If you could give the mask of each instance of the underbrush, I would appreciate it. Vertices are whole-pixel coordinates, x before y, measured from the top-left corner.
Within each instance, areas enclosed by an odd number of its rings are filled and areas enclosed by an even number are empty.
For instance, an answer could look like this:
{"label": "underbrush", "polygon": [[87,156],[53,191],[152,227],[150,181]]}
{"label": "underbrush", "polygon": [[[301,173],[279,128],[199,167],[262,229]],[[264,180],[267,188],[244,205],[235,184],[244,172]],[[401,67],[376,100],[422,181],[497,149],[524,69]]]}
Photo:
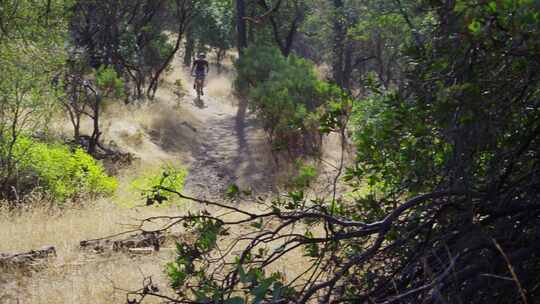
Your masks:
{"label": "underbrush", "polygon": [[21,200],[23,196],[33,192],[38,192],[50,197],[54,202],[63,203],[69,200],[79,200],[85,197],[90,198],[114,193],[117,186],[116,179],[107,175],[103,166],[90,155],[80,148],[72,150],[69,146],[59,143],[45,143],[37,142],[27,137],[20,137],[13,147],[12,158],[16,164],[15,171],[9,180],[18,200]]}
{"label": "underbrush", "polygon": [[246,49],[244,56],[239,59],[236,65],[238,74],[235,84],[237,90],[248,99],[250,108],[254,110],[258,117],[263,122],[265,130],[269,133],[273,145],[276,150],[286,150],[292,155],[312,154],[318,153],[321,145],[320,119],[324,114],[324,105],[333,99],[341,96],[341,91],[336,87],[317,78],[313,64],[306,60],[292,55],[286,58],[276,48],[265,46],[254,46]]}
{"label": "underbrush", "polygon": [[135,193],[140,193],[142,199],[147,199],[147,204],[149,201],[149,195],[158,196],[150,198],[166,206],[173,204],[177,204],[181,202],[181,199],[171,193],[164,191],[158,191],[156,194],[154,190],[161,187],[169,189],[183,189],[184,187],[185,179],[188,173],[186,169],[178,165],[174,165],[169,163],[154,169],[146,170],[141,174],[132,179],[128,187],[130,192]]}
{"label": "underbrush", "polygon": [[21,303],[125,303],[125,292],[119,289],[133,289],[138,287],[145,276],[151,276],[165,292],[168,282],[167,278],[163,270],[165,262],[173,258],[173,251],[163,248],[159,254],[147,256],[131,256],[119,253],[98,255],[90,254],[79,249],[79,241],[109,236],[127,230],[125,225],[138,223],[135,218],[181,213],[182,209],[174,208],[165,209],[144,208],[130,209],[122,208],[105,199],[94,201],[87,201],[83,207],[67,202],[61,207],[48,201],[37,198],[24,204],[25,208],[10,210],[0,210],[0,252],[11,251],[28,251],[51,245],[56,247],[57,257],[33,271],[25,269],[15,269],[11,273],[0,272],[0,304]]}
{"label": "underbrush", "polygon": [[295,167],[296,173],[290,177],[289,186],[296,189],[305,189],[309,187],[316,180],[318,173],[317,167],[311,164],[305,163],[304,161],[298,160],[295,163]]}

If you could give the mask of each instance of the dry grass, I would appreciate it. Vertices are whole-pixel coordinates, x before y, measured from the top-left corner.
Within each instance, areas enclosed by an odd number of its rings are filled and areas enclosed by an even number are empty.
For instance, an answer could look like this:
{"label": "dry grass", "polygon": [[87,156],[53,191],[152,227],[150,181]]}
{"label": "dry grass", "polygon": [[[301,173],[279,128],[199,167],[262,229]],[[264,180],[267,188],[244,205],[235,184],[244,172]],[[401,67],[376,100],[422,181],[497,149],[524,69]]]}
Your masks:
{"label": "dry grass", "polygon": [[45,268],[35,272],[23,270],[0,274],[0,303],[122,303],[126,293],[116,290],[113,286],[131,290],[140,288],[143,276],[152,275],[162,288],[167,286],[167,280],[163,272],[164,264],[172,260],[174,250],[165,250],[152,256],[132,257],[122,254],[105,254],[99,256],[83,252],[78,249],[79,241],[111,235],[129,229],[122,224],[134,224],[138,219],[160,214],[179,214],[185,212],[183,207],[124,209],[106,202],[99,202],[90,207],[80,209],[72,208],[62,211],[51,211],[45,208],[37,208],[17,214],[3,213],[0,217],[0,252],[31,250],[47,245],[55,245],[58,256]]}
{"label": "dry grass", "polygon": [[[174,292],[167,288],[168,280],[164,272],[164,265],[174,259],[174,252],[169,243],[164,250],[149,256],[131,256],[120,253],[109,253],[98,255],[84,252],[78,249],[79,241],[111,235],[130,229],[126,224],[136,224],[138,219],[159,215],[185,214],[187,209],[193,211],[196,207],[188,203],[177,207],[157,208],[122,208],[108,202],[102,201],[85,208],[68,208],[62,211],[50,211],[50,209],[37,207],[17,214],[1,213],[0,218],[0,252],[9,251],[20,251],[34,249],[47,245],[55,245],[58,256],[42,269],[30,272],[23,270],[0,274],[0,303],[124,303],[126,294],[123,290],[134,290],[141,287],[143,277],[150,276],[166,294]],[[283,260],[270,267],[269,271],[279,271],[285,274],[287,278],[292,279],[306,269],[306,261],[301,251],[297,250],[286,255]],[[240,227],[231,232],[233,236],[246,232],[249,227]],[[252,211],[260,211],[256,206],[244,204],[243,208]],[[240,243],[231,254],[237,254],[243,249]],[[280,247],[280,242],[269,244],[271,250]],[[237,219],[238,215],[228,215],[228,219]],[[222,214],[221,210],[210,210],[215,214]]]}

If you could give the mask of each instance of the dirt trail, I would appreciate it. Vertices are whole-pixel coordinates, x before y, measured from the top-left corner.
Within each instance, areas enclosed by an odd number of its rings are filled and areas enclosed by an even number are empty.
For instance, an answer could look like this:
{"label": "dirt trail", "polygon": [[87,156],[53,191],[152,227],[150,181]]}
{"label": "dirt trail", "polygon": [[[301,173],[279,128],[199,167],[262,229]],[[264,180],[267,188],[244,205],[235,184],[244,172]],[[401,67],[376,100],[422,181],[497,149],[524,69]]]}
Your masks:
{"label": "dirt trail", "polygon": [[[181,125],[190,129],[196,142],[189,143],[191,155],[188,159],[189,173],[186,180],[185,192],[198,197],[211,198],[219,198],[231,184],[236,184],[243,189],[251,189],[259,193],[273,190],[274,174],[274,166],[271,156],[271,151],[262,129],[253,116],[248,113],[247,104],[236,99],[232,93],[232,74],[225,72],[219,75],[211,72],[208,78],[204,96],[199,100],[193,96],[192,80],[183,69],[177,69],[168,75],[166,79],[169,83],[174,83],[175,79],[182,79],[185,84],[186,96],[180,101],[171,91],[170,86],[164,86],[158,94],[158,98],[161,103],[175,103],[178,108],[176,118]],[[187,134],[175,134],[174,130],[168,130],[169,135],[176,138],[167,138],[167,141],[183,140]],[[174,127],[169,125],[164,128]]]}
{"label": "dirt trail", "polygon": [[[218,75],[213,68],[207,80],[204,96],[199,101],[193,94],[193,80],[178,59],[172,64],[173,68],[165,77],[157,92],[156,99],[142,106],[130,108],[122,105],[108,109],[105,116],[104,137],[105,141],[111,140],[124,150],[133,154],[141,160],[142,165],[140,169],[128,168],[129,174],[136,175],[150,167],[155,167],[167,162],[179,163],[190,170],[186,179],[184,193],[201,198],[220,198],[231,184],[236,184],[242,189],[249,189],[258,194],[275,193],[278,173],[273,155],[265,133],[253,115],[249,111],[246,103],[238,99],[233,93],[232,82],[234,74],[228,70]],[[325,137],[323,156],[327,163],[339,164],[339,142],[335,135]],[[335,166],[321,165],[318,185],[324,195],[329,191],[325,185],[331,184],[335,174]],[[174,84],[179,79],[183,85],[185,95],[181,98],[175,94],[176,89]]]}

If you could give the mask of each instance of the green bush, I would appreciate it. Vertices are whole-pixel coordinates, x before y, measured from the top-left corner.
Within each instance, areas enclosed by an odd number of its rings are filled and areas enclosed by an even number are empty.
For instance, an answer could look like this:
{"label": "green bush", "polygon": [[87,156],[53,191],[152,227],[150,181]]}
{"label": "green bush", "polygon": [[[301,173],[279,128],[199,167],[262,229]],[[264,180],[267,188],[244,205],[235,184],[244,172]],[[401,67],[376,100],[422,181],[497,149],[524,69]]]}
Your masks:
{"label": "green bush", "polygon": [[306,164],[300,161],[296,162],[297,171],[296,175],[291,178],[291,186],[299,189],[303,189],[309,187],[312,182],[314,181],[317,176],[317,168],[312,165]]}
{"label": "green bush", "polygon": [[363,180],[369,188],[377,192],[388,195],[397,189],[407,189],[410,194],[420,193],[435,186],[440,180],[435,176],[444,166],[451,154],[451,147],[445,142],[441,140],[438,130],[426,124],[426,113],[402,99],[394,92],[375,93],[355,105],[351,117],[351,124],[352,138],[357,148],[356,159],[359,165],[349,171],[346,178],[353,180]]}
{"label": "green bush", "polygon": [[105,66],[101,66],[96,72],[96,83],[98,87],[102,90],[102,95],[107,96],[122,97],[124,94],[124,81],[120,78],[118,74],[114,69],[115,68]]}
{"label": "green bush", "polygon": [[79,148],[72,152],[68,146],[61,144],[52,144],[38,143],[28,138],[20,138],[16,144],[14,156],[19,160],[18,167],[21,183],[31,185],[49,195],[56,201],[61,202],[71,199],[76,199],[85,196],[95,197],[101,195],[109,195],[113,193],[117,187],[117,183],[116,179],[107,175],[104,170],[101,164],[83,150]]}
{"label": "green bush", "polygon": [[250,107],[264,123],[265,130],[269,132],[272,140],[277,147],[285,147],[289,149],[299,149],[303,152],[315,152],[320,144],[319,127],[319,118],[322,110],[321,106],[341,92],[335,87],[317,79],[313,65],[309,61],[292,55],[286,58],[274,47],[262,46],[255,46],[247,48],[243,57],[237,63],[238,76],[235,84],[237,90],[248,98]]}
{"label": "green bush", "polygon": [[140,176],[131,182],[131,188],[136,191],[140,191],[145,197],[149,198],[148,202],[159,202],[160,204],[166,201],[173,202],[177,197],[176,195],[167,191],[161,191],[161,188],[170,189],[176,191],[182,191],[184,186],[185,179],[187,175],[187,170],[183,168],[180,168],[170,164],[167,164],[160,167],[159,170],[152,171],[145,175]]}

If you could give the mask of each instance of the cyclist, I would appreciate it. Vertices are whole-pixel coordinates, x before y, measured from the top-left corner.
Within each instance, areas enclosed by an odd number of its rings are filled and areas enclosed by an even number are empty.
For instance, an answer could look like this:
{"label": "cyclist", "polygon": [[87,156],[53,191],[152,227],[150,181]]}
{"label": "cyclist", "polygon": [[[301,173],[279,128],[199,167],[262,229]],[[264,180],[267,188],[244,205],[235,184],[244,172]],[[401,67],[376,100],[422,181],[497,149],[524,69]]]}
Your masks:
{"label": "cyclist", "polygon": [[207,60],[204,58],[206,57],[204,53],[200,53],[199,52],[198,57],[195,61],[194,59],[193,65],[191,70],[191,74],[195,77],[194,88],[196,91],[197,89],[197,83],[199,83],[201,92],[200,91],[201,95],[205,95],[204,94],[203,90],[205,77],[209,70],[209,64]]}

